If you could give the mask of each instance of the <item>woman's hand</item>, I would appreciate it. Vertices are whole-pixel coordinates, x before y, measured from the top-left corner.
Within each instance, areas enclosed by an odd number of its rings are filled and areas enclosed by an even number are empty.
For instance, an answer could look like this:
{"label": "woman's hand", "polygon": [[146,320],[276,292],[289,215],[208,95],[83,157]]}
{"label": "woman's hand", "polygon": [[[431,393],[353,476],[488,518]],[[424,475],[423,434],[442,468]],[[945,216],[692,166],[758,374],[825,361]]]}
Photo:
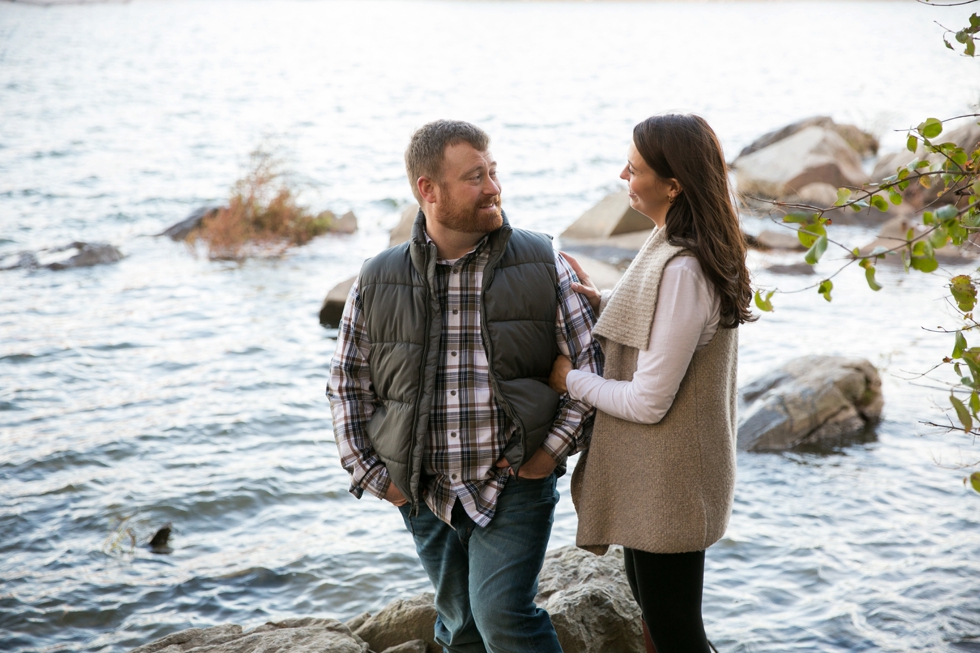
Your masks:
{"label": "woman's hand", "polygon": [[567,394],[566,379],[567,375],[573,368],[570,359],[563,355],[559,355],[554,362],[552,370],[549,379],[549,384],[551,388],[560,394]]}
{"label": "woman's hand", "polygon": [[572,282],[571,287],[574,291],[585,296],[594,311],[598,310],[601,299],[601,294],[599,290],[592,282],[588,274],[586,274],[575,258],[562,251],[561,254],[568,262],[579,279],[581,283]]}

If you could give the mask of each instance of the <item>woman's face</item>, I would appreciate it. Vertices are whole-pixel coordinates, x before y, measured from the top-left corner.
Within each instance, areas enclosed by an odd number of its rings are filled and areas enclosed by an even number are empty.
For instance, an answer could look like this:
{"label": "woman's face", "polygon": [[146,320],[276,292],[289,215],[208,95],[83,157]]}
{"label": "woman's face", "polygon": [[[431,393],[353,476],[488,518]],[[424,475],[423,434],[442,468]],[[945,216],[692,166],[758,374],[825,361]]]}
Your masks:
{"label": "woman's face", "polygon": [[664,226],[667,211],[670,205],[670,198],[676,195],[679,190],[679,185],[676,180],[662,178],[651,169],[637,150],[635,145],[631,143],[628,154],[628,162],[621,173],[620,178],[627,181],[631,206],[640,213],[650,218],[660,227]]}

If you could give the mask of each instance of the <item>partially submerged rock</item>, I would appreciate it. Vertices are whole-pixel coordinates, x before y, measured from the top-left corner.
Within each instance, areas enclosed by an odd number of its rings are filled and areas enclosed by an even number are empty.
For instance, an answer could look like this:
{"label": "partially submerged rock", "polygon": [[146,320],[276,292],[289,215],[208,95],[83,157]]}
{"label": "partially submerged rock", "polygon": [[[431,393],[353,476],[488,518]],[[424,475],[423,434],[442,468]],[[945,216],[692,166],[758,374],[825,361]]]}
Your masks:
{"label": "partially submerged rock", "polygon": [[835,188],[846,186],[859,187],[869,180],[862,168],[861,159],[857,152],[836,132],[819,126],[809,126],[788,137],[744,156],[739,157],[733,162],[739,194],[769,199],[789,198],[798,196],[800,190],[814,183],[827,184]]}
{"label": "partially submerged rock", "polygon": [[584,241],[608,238],[612,236],[640,231],[649,231],[652,226],[652,221],[631,207],[627,190],[623,190],[608,195],[584,213],[561,234],[562,243],[573,240]]}
{"label": "partially submerged rock", "polygon": [[191,212],[187,217],[156,235],[157,236],[166,236],[175,241],[184,241],[195,230],[199,228],[204,220],[213,216],[226,207],[219,205],[206,205]]}
{"label": "partially submerged rock", "polygon": [[794,359],[740,389],[739,400],[738,448],[751,451],[779,451],[805,444],[839,443],[844,439],[862,433],[879,420],[884,403],[878,371],[865,359],[813,355]]}
{"label": "partially submerged rock", "polygon": [[6,257],[12,261],[6,265],[0,265],[0,270],[25,269],[39,269],[62,270],[108,264],[118,262],[124,258],[122,252],[115,246],[105,243],[74,242],[68,245],[60,247],[40,250],[36,252],[22,252]]}
{"label": "partially submerged rock", "polygon": [[740,152],[739,157],[743,157],[773,144],[797,133],[808,127],[816,126],[833,131],[843,138],[861,158],[868,158],[877,154],[879,144],[877,139],[872,135],[853,125],[836,123],[833,119],[827,116],[814,116],[790,124],[781,128],[769,132],[758,138]]}
{"label": "partially submerged rock", "polygon": [[799,240],[795,230],[786,229],[781,231],[764,230],[757,235],[754,240],[754,246],[760,249],[769,250],[785,250],[794,251],[806,249]]}
{"label": "partially submerged rock", "polygon": [[354,632],[358,637],[367,642],[372,651],[383,651],[410,642],[421,640],[427,643],[431,653],[439,653],[440,648],[434,643],[434,628],[437,614],[432,593],[424,593],[408,599],[394,601],[377,613],[363,621]]}
{"label": "partially submerged rock", "polygon": [[417,204],[411,204],[404,209],[397,225],[391,230],[389,240],[389,247],[392,247],[410,239],[414,222],[420,209]]}
{"label": "partially submerged rock", "polygon": [[135,649],[131,653],[238,653],[369,653],[368,644],[359,638],[344,624],[334,619],[302,618],[268,623],[249,631],[243,631],[242,626],[233,625],[180,631]]}
{"label": "partially submerged rock", "polygon": [[357,278],[356,275],[339,283],[327,293],[319,313],[319,320],[321,325],[330,328],[336,328],[339,326],[345,304],[350,290]]}

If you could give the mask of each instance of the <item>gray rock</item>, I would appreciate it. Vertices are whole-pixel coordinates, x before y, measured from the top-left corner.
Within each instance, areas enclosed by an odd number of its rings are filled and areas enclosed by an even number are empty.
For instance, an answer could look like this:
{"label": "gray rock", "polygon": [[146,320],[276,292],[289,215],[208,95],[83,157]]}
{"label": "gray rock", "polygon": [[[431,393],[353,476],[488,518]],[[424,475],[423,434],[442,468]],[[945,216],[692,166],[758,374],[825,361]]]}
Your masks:
{"label": "gray rock", "polygon": [[825,116],[814,116],[796,122],[765,134],[754,141],[740,152],[739,157],[745,156],[771,145],[811,126],[817,126],[834,131],[844,139],[858,154],[862,158],[873,156],[877,153],[879,144],[876,138],[853,125],[835,123],[832,118]]}
{"label": "gray rock", "polygon": [[792,251],[799,250],[801,251],[806,249],[802,244],[794,230],[787,229],[782,231],[763,230],[759,235],[755,237],[755,246],[761,249],[791,250]]}
{"label": "gray rock", "polygon": [[429,653],[440,653],[434,641],[434,629],[437,613],[434,606],[432,593],[424,593],[408,599],[393,601],[378,613],[368,619],[354,631],[357,636],[368,643],[372,651],[382,651],[409,642],[421,639],[429,645]]}
{"label": "gray rock", "polygon": [[633,599],[624,571],[622,549],[614,546],[605,556],[598,556],[571,546],[548,551],[539,579],[539,588],[536,603],[550,614],[564,653],[644,653],[644,648],[640,609]]}
{"label": "gray rock", "polygon": [[428,643],[423,640],[412,640],[384,650],[382,653],[427,653],[429,649]]}
{"label": "gray rock", "polygon": [[359,627],[372,616],[369,612],[365,612],[352,618],[345,622],[345,625],[353,631]]}
{"label": "gray rock", "polygon": [[778,199],[796,197],[799,190],[813,183],[827,183],[835,188],[845,186],[860,187],[869,179],[863,170],[860,157],[837,132],[817,126],[809,126],[786,138],[737,159],[733,163],[739,193],[751,197]]}
{"label": "gray rock", "polygon": [[774,274],[797,275],[809,275],[816,274],[812,266],[804,262],[803,263],[789,264],[777,264],[769,266],[765,269],[769,272]]}
{"label": "gray rock", "polygon": [[247,632],[237,625],[185,630],[168,636],[134,649],[132,653],[234,653],[369,653],[368,645],[351,632],[347,626],[334,619],[302,618],[266,624]]}
{"label": "gray rock", "polygon": [[785,450],[804,444],[837,443],[848,437],[860,434],[879,420],[884,403],[879,375],[872,364],[864,359],[823,356],[807,356],[794,359],[740,389],[739,397],[738,448],[751,451],[772,451]]}
{"label": "gray rock", "polygon": [[166,236],[175,241],[180,241],[184,240],[189,236],[191,232],[200,227],[202,222],[207,218],[214,216],[217,212],[226,207],[215,205],[208,205],[199,208],[191,212],[186,218],[155,235],[158,236]]}
{"label": "gray rock", "polygon": [[113,246],[105,243],[93,243],[75,242],[68,246],[55,251],[67,251],[76,250],[75,254],[64,260],[51,263],[43,267],[53,270],[60,270],[83,267],[88,267],[117,262],[124,257],[120,250]]}
{"label": "gray rock", "polygon": [[0,262],[7,265],[0,266],[0,270],[29,269],[33,270],[41,266],[37,257],[33,252],[20,252],[3,257]]}
{"label": "gray rock", "polygon": [[332,223],[330,230],[332,233],[351,234],[356,233],[358,226],[358,222],[356,216],[352,211],[349,211],[339,218],[335,218]]}
{"label": "gray rock", "polygon": [[416,204],[411,204],[404,209],[397,225],[390,231],[389,247],[392,247],[410,239],[413,225],[420,207]]}
{"label": "gray rock", "polygon": [[338,328],[345,304],[350,290],[357,278],[356,274],[355,276],[341,282],[329,291],[325,298],[320,310],[319,317],[320,324],[329,328]]}
{"label": "gray rock", "polygon": [[631,208],[627,191],[623,190],[608,195],[584,213],[561,234],[562,242],[603,239],[618,235],[651,230],[653,221]]}

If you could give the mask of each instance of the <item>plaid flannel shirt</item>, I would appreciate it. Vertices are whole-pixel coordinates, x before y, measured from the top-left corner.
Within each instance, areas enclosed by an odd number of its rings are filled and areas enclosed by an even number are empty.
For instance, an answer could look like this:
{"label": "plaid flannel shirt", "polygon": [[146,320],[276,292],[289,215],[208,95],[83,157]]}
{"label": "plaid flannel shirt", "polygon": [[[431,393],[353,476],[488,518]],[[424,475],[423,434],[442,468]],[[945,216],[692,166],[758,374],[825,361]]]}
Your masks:
{"label": "plaid flannel shirt", "polygon": [[[435,515],[450,524],[452,508],[457,498],[473,521],[482,526],[489,524],[495,512],[497,498],[508,479],[508,470],[495,467],[515,428],[494,397],[490,384],[489,368],[481,337],[480,306],[483,272],[488,260],[485,237],[471,252],[454,261],[439,259],[436,266],[436,291],[442,310],[442,333],[433,405],[423,457],[424,499]],[[351,492],[359,498],[365,490],[382,499],[389,488],[388,471],[373,450],[364,430],[376,407],[368,363],[369,342],[364,323],[357,281],[350,292],[341,321],[328,391],[333,410],[334,430],[342,465],[351,474]],[[554,331],[559,350],[571,359],[576,368],[600,374],[602,370],[602,351],[590,332],[596,318],[587,302],[569,287],[575,275],[556,251],[558,306]],[[589,442],[582,425],[595,409],[564,396],[557,416],[542,447],[560,464],[571,454],[587,449]]]}

